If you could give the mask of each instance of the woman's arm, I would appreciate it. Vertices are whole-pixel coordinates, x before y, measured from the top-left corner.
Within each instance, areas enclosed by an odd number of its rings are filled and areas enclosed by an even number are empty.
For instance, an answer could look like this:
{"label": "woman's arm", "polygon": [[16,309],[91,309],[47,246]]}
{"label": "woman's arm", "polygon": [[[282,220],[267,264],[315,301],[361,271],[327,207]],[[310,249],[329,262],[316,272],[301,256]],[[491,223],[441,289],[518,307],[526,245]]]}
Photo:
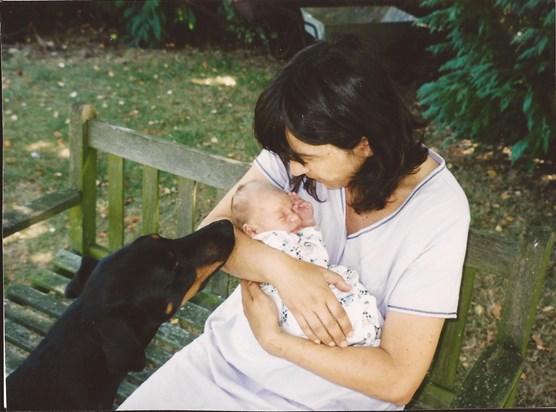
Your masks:
{"label": "woman's arm", "polygon": [[[234,276],[247,280],[270,283],[277,288],[283,300],[298,322],[302,330],[311,340],[328,344],[333,343],[342,347],[346,345],[346,336],[353,330],[347,315],[328,285],[330,283],[335,285],[338,289],[346,291],[350,288],[339,275],[318,266],[295,259],[282,252],[250,238],[235,227],[235,247],[224,267],[225,271]],[[253,165],[244,176],[223,198],[201,223],[201,227],[217,220],[231,218],[231,198],[240,185],[251,180],[266,180],[265,176]]]}
{"label": "woman's arm", "polygon": [[276,318],[276,308],[268,297],[261,290],[258,284],[242,281],[242,291],[244,311],[255,335],[262,347],[271,354],[288,360],[326,379],[370,396],[401,405],[408,403],[421,383],[432,361],[444,321],[444,319],[405,314],[391,311],[387,314],[383,328],[380,347],[376,348],[351,346],[345,349],[316,345],[305,339],[289,335],[281,330],[277,322],[270,322],[269,319]]}

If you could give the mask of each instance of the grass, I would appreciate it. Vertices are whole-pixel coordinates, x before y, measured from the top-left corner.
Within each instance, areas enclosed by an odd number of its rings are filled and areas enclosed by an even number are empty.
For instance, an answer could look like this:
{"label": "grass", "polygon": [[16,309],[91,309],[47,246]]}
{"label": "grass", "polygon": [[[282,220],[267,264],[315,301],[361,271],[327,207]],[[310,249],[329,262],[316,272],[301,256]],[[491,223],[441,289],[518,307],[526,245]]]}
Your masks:
{"label": "grass", "polygon": [[[211,152],[249,162],[259,150],[252,135],[252,111],[258,95],[280,64],[269,56],[252,51],[207,49],[161,50],[144,50],[100,46],[91,40],[76,38],[49,49],[36,44],[2,46],[3,123],[4,131],[3,207],[8,208],[36,198],[43,194],[66,186],[68,181],[69,151],[67,141],[69,108],[72,101],[93,103],[103,120],[166,138]],[[441,153],[467,193],[472,208],[473,226],[515,237],[527,224],[555,228],[556,202],[556,173],[552,164],[538,161],[535,170],[529,173],[519,166],[511,168],[507,147],[479,147],[471,141],[451,141],[449,132],[429,127],[427,131],[427,142]],[[545,284],[527,357],[517,396],[517,406],[526,407],[556,406],[556,357],[556,271],[553,259]],[[67,214],[63,214],[4,239],[4,282],[25,281],[27,274],[39,267],[46,267],[56,251],[67,246]],[[472,302],[471,330],[461,359],[463,374],[480,348],[492,340],[503,288],[487,276],[483,279]],[[139,170],[128,164],[129,174],[125,196],[133,207],[127,216],[127,240],[137,235],[140,222],[136,212],[139,202],[136,190],[140,182]],[[171,177],[163,175],[161,181],[162,202],[169,211],[176,209],[175,182]],[[214,194],[203,196],[203,214],[214,205]],[[161,217],[162,230],[171,235],[173,219]],[[97,184],[101,199],[106,187],[106,179],[101,175]],[[101,203],[99,226],[104,225],[105,207]],[[406,91],[411,101],[413,91],[410,86]]]}

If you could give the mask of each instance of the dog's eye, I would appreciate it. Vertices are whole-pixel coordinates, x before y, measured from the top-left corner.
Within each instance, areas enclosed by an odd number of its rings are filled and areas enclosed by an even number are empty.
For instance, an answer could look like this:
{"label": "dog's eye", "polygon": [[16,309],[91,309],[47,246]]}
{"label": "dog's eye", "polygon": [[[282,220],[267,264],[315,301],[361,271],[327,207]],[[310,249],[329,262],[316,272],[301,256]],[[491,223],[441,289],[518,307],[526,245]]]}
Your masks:
{"label": "dog's eye", "polygon": [[165,255],[166,255],[168,268],[172,268],[170,269],[175,270],[179,267],[179,261],[176,256],[172,251],[167,251]]}

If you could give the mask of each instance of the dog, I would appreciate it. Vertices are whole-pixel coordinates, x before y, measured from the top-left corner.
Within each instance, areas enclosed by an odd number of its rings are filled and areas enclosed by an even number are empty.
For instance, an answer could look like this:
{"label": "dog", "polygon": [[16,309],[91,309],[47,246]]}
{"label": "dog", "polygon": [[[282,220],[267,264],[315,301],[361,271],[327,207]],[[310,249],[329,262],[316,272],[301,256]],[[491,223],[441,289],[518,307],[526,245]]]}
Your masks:
{"label": "dog", "polygon": [[146,365],[145,349],[161,325],[170,319],[183,304],[202,288],[211,275],[225,263],[234,246],[233,226],[227,219],[213,223],[187,236],[173,240],[164,238],[156,234],[144,236],[99,261],[88,257],[83,257],[80,268],[65,290],[66,297],[78,298],[71,304],[37,347],[21,365],[6,378],[7,410],[57,410],[112,409],[118,387],[128,371],[141,371]]}

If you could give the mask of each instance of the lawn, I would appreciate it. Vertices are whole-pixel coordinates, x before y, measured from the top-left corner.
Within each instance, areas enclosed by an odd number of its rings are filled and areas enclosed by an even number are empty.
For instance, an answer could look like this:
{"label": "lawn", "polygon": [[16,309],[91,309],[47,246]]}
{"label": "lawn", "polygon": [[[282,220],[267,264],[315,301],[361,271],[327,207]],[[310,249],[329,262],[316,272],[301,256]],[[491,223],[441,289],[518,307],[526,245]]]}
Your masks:
{"label": "lawn", "polygon": [[[281,64],[268,55],[255,51],[188,48],[177,50],[143,50],[107,45],[80,37],[58,43],[4,44],[2,50],[3,122],[4,165],[3,170],[3,208],[20,204],[67,185],[69,164],[68,121],[70,103],[77,101],[94,104],[101,119],[218,154],[250,162],[259,150],[252,134],[252,113],[256,98]],[[448,131],[435,129],[432,124],[426,131],[426,141],[447,159],[448,165],[464,187],[471,205],[474,226],[503,235],[515,236],[527,225],[533,224],[554,229],[556,218],[556,172],[553,164],[536,160],[534,171],[529,171],[521,164],[511,167],[508,147],[479,147],[471,140],[453,141]],[[556,406],[556,272],[554,257],[547,277],[517,396],[517,406],[526,407]],[[46,267],[54,252],[67,246],[67,213],[53,218],[3,240],[5,284],[15,280],[25,282],[25,276],[33,267]],[[462,373],[480,348],[493,339],[503,285],[495,284],[487,276],[472,304],[473,333],[462,357]],[[175,182],[164,176],[160,183],[164,202],[171,206],[175,199]],[[135,192],[141,176],[131,168],[126,195],[130,203],[136,202]],[[138,220],[132,214],[128,218],[128,238],[138,234]],[[420,108],[414,100],[414,85],[405,85],[405,94],[415,110]],[[106,183],[102,176],[97,183],[101,194]],[[163,229],[171,233],[172,222],[163,222]],[[205,211],[212,207],[211,198],[207,196]]]}

